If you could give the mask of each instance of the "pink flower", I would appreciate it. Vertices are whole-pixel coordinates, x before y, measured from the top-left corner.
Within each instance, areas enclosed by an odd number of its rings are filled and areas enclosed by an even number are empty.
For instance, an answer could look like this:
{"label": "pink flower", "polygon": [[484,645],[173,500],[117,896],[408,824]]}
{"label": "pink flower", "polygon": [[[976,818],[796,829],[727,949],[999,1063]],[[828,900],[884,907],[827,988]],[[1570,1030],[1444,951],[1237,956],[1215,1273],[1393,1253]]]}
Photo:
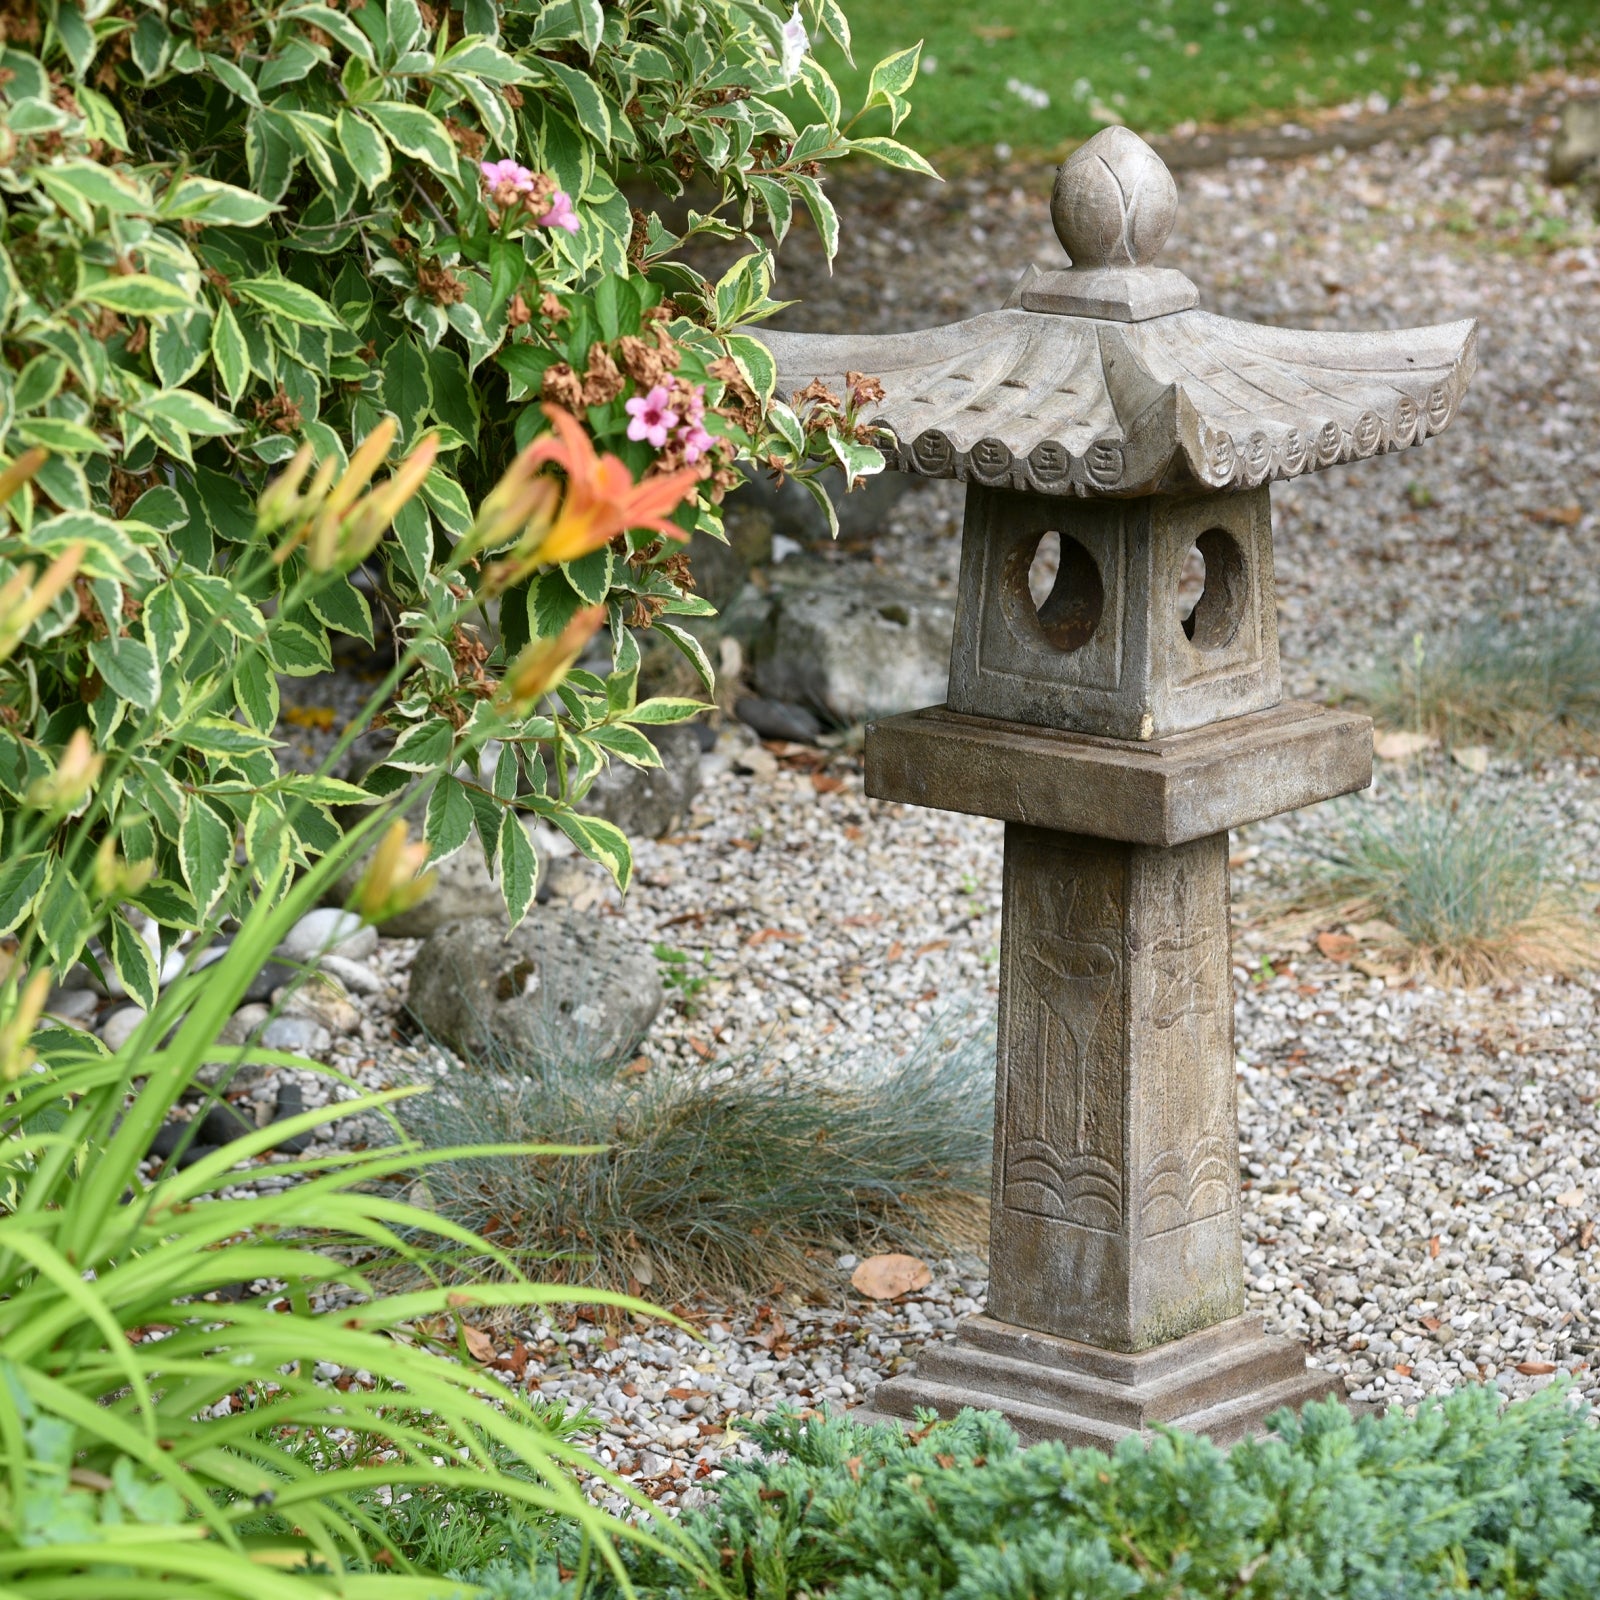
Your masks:
{"label": "pink flower", "polygon": [[503,159],[495,162],[485,161],[480,163],[480,170],[486,187],[492,195],[504,187],[515,193],[527,193],[533,186],[534,174],[513,159]]}
{"label": "pink flower", "polygon": [[581,226],[570,197],[565,191],[559,189],[554,192],[549,210],[537,219],[538,225],[555,228],[561,228],[570,233],[576,234]]}
{"label": "pink flower", "polygon": [[668,408],[670,397],[668,387],[658,384],[644,396],[631,399],[626,402],[625,409],[631,418],[627,432],[632,441],[646,440],[657,450],[666,445],[670,430],[678,424],[679,416]]}
{"label": "pink flower", "polygon": [[686,428],[680,435],[686,463],[693,465],[710,451],[715,441],[713,436],[698,423],[694,423]]}

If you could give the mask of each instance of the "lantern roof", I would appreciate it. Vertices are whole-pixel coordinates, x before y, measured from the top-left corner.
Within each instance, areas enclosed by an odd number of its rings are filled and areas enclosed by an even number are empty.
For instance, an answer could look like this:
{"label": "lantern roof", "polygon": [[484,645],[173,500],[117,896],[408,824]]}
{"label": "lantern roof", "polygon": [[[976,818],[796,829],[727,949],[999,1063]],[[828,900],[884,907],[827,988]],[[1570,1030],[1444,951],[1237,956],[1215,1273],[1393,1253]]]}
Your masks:
{"label": "lantern roof", "polygon": [[1052,220],[1072,265],[1049,273],[1030,267],[1003,308],[958,323],[911,333],[861,336],[763,331],[784,394],[818,380],[840,393],[851,371],[875,377],[886,392],[860,414],[883,429],[890,466],[906,472],[1042,493],[1103,497],[1242,489],[1415,445],[1449,425],[1475,367],[1475,320],[1393,331],[1349,332],[1289,329],[1229,319],[1198,308],[1198,291],[1182,273],[1153,265],[1176,214],[1176,187],[1157,153],[1129,130],[1112,126],[1085,143],[1059,171],[1052,199]]}

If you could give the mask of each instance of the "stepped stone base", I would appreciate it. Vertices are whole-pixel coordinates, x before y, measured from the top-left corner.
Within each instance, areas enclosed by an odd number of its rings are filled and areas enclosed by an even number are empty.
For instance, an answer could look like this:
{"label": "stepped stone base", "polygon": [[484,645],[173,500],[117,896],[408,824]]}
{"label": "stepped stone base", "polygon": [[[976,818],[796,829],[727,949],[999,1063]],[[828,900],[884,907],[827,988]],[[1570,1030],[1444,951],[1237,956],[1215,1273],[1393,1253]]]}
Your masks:
{"label": "stepped stone base", "polygon": [[852,1413],[857,1419],[910,1418],[918,1408],[931,1408],[948,1417],[967,1407],[1001,1412],[1026,1444],[1051,1440],[1108,1450],[1130,1434],[1148,1435],[1155,1424],[1168,1424],[1227,1445],[1260,1428],[1272,1412],[1329,1396],[1345,1397],[1340,1377],[1308,1368],[1302,1348],[1290,1339],[1266,1335],[1260,1323],[1243,1315],[1138,1354],[1125,1354],[1011,1326],[982,1316],[967,1319],[956,1341],[926,1348],[913,1373],[887,1380],[876,1391],[871,1414]]}

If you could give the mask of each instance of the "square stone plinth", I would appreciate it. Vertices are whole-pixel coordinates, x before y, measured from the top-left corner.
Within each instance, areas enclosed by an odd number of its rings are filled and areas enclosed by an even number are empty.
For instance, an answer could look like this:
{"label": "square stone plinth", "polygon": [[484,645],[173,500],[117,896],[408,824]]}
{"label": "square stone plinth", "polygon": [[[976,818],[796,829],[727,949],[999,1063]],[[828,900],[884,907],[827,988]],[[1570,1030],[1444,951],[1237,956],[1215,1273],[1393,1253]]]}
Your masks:
{"label": "square stone plinth", "polygon": [[1192,731],[1141,742],[1048,730],[934,707],[870,724],[865,745],[865,788],[868,796],[1126,842],[1172,846],[1366,787],[1372,782],[1372,735],[1370,718],[1302,702],[1289,702]]}
{"label": "square stone plinth", "polygon": [[1124,1354],[1009,1326],[985,1317],[968,1318],[955,1341],[925,1347],[914,1372],[885,1381],[874,1394],[871,1414],[908,1419],[924,1407],[949,1418],[965,1407],[1001,1412],[1027,1445],[1046,1440],[1109,1449],[1129,1435],[1148,1436],[1155,1425],[1171,1425],[1227,1445],[1260,1428],[1273,1411],[1344,1393],[1342,1381],[1334,1374],[1309,1368],[1298,1343],[1266,1334],[1258,1321],[1241,1316],[1139,1354]]}

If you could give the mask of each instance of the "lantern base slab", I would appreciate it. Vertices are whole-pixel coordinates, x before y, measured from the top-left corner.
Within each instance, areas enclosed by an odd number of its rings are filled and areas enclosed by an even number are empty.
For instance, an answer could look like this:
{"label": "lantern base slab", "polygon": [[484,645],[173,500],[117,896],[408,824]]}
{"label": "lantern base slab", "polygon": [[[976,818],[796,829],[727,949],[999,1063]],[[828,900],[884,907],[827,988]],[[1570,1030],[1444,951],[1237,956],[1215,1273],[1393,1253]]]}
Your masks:
{"label": "lantern base slab", "polygon": [[1062,731],[953,712],[942,706],[889,717],[869,725],[865,745],[865,791],[872,798],[991,817],[1067,833],[1156,846],[1173,846],[1369,786],[1372,773],[1372,724],[1366,716],[1293,701],[1194,730],[1140,742]]}
{"label": "lantern base slab", "polygon": [[1109,1450],[1130,1434],[1149,1437],[1155,1425],[1170,1425],[1226,1445],[1261,1429],[1267,1417],[1285,1405],[1296,1410],[1311,1400],[1346,1396],[1338,1375],[1308,1367],[1301,1345],[1290,1339],[1266,1335],[1260,1322],[1243,1315],[1135,1355],[1106,1350],[980,1317],[968,1318],[955,1341],[926,1347],[913,1372],[887,1380],[876,1390],[870,1411],[852,1413],[855,1420],[907,1419],[922,1407],[950,1418],[964,1408],[999,1411],[1027,1444],[1049,1440]]}

